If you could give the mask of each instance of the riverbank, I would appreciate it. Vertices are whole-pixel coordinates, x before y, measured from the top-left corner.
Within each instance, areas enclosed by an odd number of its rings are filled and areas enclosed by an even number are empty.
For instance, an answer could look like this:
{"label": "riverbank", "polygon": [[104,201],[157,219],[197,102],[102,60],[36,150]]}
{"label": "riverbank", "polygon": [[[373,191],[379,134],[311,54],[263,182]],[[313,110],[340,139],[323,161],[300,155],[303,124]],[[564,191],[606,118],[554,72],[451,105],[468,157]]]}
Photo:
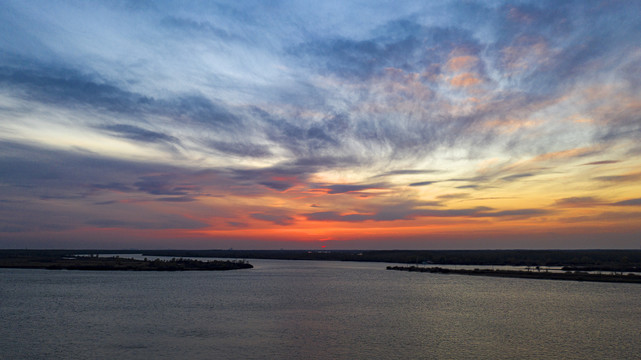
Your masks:
{"label": "riverbank", "polygon": [[244,261],[204,261],[185,259],[157,260],[139,260],[127,258],[113,257],[18,257],[9,258],[0,258],[0,268],[46,269],[51,270],[91,270],[124,271],[219,271],[254,268],[252,265]]}
{"label": "riverbank", "polygon": [[626,272],[641,272],[641,250],[324,250],[174,250],[148,250],[140,249],[114,250],[78,249],[52,250],[0,249],[0,259],[8,257],[62,257],[83,254],[91,254],[103,257],[130,254],[140,255],[152,258],[162,257],[175,258],[208,258],[253,259],[306,260],[376,262],[396,263],[412,265],[459,265],[482,266],[499,266],[553,268],[562,268],[575,271]]}
{"label": "riverbank", "polygon": [[618,274],[596,274],[577,271],[560,273],[540,271],[493,270],[491,269],[475,269],[471,270],[465,269],[452,269],[437,267],[399,266],[388,266],[386,270],[391,270],[415,272],[422,272],[444,274],[453,274],[479,276],[508,277],[513,278],[543,279],[552,280],[586,281],[597,282],[639,283],[641,284],[641,276],[630,274],[626,275]]}

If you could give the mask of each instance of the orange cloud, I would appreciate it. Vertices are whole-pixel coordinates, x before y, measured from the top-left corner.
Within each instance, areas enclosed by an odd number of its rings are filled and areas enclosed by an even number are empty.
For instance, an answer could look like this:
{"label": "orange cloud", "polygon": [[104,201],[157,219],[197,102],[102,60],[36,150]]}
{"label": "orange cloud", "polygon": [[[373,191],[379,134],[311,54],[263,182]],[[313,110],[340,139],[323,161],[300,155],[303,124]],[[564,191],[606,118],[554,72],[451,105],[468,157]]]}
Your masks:
{"label": "orange cloud", "polygon": [[510,70],[513,74],[528,70],[547,63],[554,54],[554,53],[548,46],[545,40],[541,38],[521,37],[515,41],[512,45],[504,47],[501,51],[502,57],[502,61],[505,65],[506,69]]}
{"label": "orange cloud", "polygon": [[528,24],[532,22],[535,18],[530,14],[528,14],[520,10],[515,7],[511,7],[509,11],[508,10],[507,18],[511,20],[516,22],[520,22]]}
{"label": "orange cloud", "polygon": [[577,157],[584,156],[594,153],[599,150],[599,146],[593,146],[589,147],[576,148],[560,151],[547,153],[536,156],[531,161],[535,162],[539,162],[551,160],[564,159]]}
{"label": "orange cloud", "polygon": [[472,73],[462,73],[464,74],[457,75],[453,77],[450,81],[450,85],[457,87],[468,87],[473,86],[481,82],[482,80],[474,76],[476,75]]}
{"label": "orange cloud", "polygon": [[471,56],[468,55],[464,56],[457,56],[450,58],[446,64],[446,68],[451,71],[456,72],[464,70],[467,70],[471,68],[478,62],[478,58],[475,56]]}
{"label": "orange cloud", "polygon": [[614,182],[618,183],[623,182],[632,182],[636,181],[641,180],[641,172],[637,172],[635,173],[629,173],[620,175],[604,176],[600,176],[593,178],[596,180],[608,182]]}
{"label": "orange cloud", "polygon": [[523,128],[532,128],[540,125],[542,121],[534,120],[507,119],[505,120],[494,120],[486,122],[481,125],[484,127],[491,128],[495,130],[498,129],[498,132],[505,134],[513,133]]}

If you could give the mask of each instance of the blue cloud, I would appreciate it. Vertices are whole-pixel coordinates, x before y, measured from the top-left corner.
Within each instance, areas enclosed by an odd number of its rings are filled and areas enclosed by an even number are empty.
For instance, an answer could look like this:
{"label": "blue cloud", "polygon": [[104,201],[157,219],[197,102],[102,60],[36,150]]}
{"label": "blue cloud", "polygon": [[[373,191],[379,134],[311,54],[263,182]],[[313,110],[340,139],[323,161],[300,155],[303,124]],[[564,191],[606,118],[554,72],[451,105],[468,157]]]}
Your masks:
{"label": "blue cloud", "polygon": [[260,184],[272,189],[279,191],[284,191],[292,187],[294,185],[290,183],[285,181],[261,181]]}
{"label": "blue cloud", "polygon": [[421,72],[431,64],[444,62],[451,51],[456,47],[464,47],[478,52],[481,47],[468,30],[452,27],[443,28],[439,27],[427,27],[408,19],[392,21],[373,31],[372,37],[364,40],[355,40],[347,38],[338,38],[322,39],[302,44],[292,48],[290,52],[293,56],[305,58],[314,67],[322,72],[338,76],[359,79],[366,79],[372,76],[381,74],[386,68],[395,68],[411,72]]}
{"label": "blue cloud", "polygon": [[100,126],[100,128],[116,136],[138,141],[155,143],[153,142],[165,142],[178,144],[180,141],[175,137],[165,134],[144,129],[136,126],[124,124],[115,124],[113,125],[106,125]]}
{"label": "blue cloud", "polygon": [[339,194],[351,192],[357,192],[370,189],[385,188],[389,185],[382,183],[374,183],[372,184],[340,184],[330,185],[325,188],[329,189],[329,194]]}
{"label": "blue cloud", "polygon": [[[595,168],[617,163],[610,149],[635,157],[640,151],[635,142],[641,134],[638,111],[641,78],[638,63],[638,35],[641,31],[640,2],[562,1],[485,1],[392,3],[374,0],[364,6],[349,2],[191,2],[187,3],[123,1],[88,4],[36,0],[32,2],[8,1],[0,4],[0,160],[0,194],[4,199],[0,228],[12,231],[77,227],[86,224],[152,228],[149,218],[137,223],[104,214],[92,218],[67,210],[68,218],[79,217],[73,224],[55,217],[55,205],[65,201],[75,209],[90,205],[95,212],[133,208],[128,202],[153,202],[153,207],[201,208],[198,198],[214,193],[246,196],[305,189],[325,189],[335,198],[372,189],[385,189],[387,195],[364,200],[362,208],[343,211],[316,199],[325,211],[308,214],[309,219],[361,222],[407,220],[421,217],[520,218],[547,215],[546,209],[446,208],[444,203],[420,204],[410,201],[434,188],[474,189],[477,195],[487,188],[535,176],[543,171],[560,172],[578,162]],[[543,154],[575,148],[592,148],[583,159],[556,160],[546,169],[527,166],[527,161]],[[641,178],[637,172],[593,174],[602,186],[628,186]],[[262,208],[248,212],[252,218],[283,225],[295,221],[289,214]],[[552,206],[587,206],[591,197],[562,199]],[[601,200],[603,206],[636,206],[639,199]],[[470,164],[484,165],[488,159],[506,159],[497,169],[474,170]],[[100,145],[79,139],[80,134],[92,140],[113,137]],[[592,122],[571,122],[576,111]],[[136,157],[149,146],[154,148],[143,161]],[[334,174],[352,183],[329,183]],[[246,226],[242,221],[224,220],[229,226]],[[27,218],[33,213],[44,219],[40,224]],[[465,65],[457,67],[451,61],[460,56]],[[464,87],[459,77],[464,76],[474,84]],[[604,96],[593,89],[615,89]],[[36,212],[41,204],[47,212]]]}
{"label": "blue cloud", "polygon": [[0,68],[0,84],[17,89],[25,89],[22,93],[26,98],[44,103],[64,105],[86,104],[104,110],[133,114],[137,113],[146,105],[152,103],[153,99],[123,90],[111,84],[100,81],[91,76],[84,75],[72,69],[46,67],[43,65],[34,69],[24,69],[5,66]]}
{"label": "blue cloud", "polygon": [[410,183],[409,186],[415,187],[418,186],[424,186],[433,184],[439,181],[423,181],[421,182]]}
{"label": "blue cloud", "polygon": [[254,213],[249,215],[255,219],[264,221],[271,222],[277,225],[288,225],[293,223],[294,219],[287,215],[276,214],[264,213]]}
{"label": "blue cloud", "polygon": [[641,198],[636,198],[632,199],[629,199],[616,202],[611,205],[620,206],[641,206]]}

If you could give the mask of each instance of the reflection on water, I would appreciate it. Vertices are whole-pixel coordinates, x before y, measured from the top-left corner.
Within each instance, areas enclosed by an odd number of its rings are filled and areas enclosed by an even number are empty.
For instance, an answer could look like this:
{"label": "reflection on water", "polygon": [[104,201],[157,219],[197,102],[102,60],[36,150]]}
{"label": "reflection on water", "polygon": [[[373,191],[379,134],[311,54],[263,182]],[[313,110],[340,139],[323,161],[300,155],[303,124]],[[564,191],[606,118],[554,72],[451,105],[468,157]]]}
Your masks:
{"label": "reflection on water", "polygon": [[385,271],[385,264],[365,263],[253,260],[254,269],[225,272],[187,272],[173,273],[18,270],[0,269],[0,318],[4,321],[0,331],[0,349],[6,359],[88,359],[134,358],[245,359],[441,359],[560,358],[571,359],[638,358],[641,353],[638,331],[641,321],[641,286],[634,284],[589,283],[397,272]]}

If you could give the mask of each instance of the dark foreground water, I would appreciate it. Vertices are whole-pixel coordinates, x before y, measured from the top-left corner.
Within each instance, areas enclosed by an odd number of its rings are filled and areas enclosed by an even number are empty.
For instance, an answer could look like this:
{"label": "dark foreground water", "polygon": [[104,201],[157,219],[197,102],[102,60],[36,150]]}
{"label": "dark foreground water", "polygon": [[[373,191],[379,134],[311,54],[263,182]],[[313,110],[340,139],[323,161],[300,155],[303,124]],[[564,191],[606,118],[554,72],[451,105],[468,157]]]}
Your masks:
{"label": "dark foreground water", "polygon": [[253,260],[254,269],[225,272],[179,272],[175,273],[20,270],[0,269],[0,359],[432,359],[641,359],[641,286],[637,284],[615,284],[479,277],[387,271],[384,264],[365,263]]}

